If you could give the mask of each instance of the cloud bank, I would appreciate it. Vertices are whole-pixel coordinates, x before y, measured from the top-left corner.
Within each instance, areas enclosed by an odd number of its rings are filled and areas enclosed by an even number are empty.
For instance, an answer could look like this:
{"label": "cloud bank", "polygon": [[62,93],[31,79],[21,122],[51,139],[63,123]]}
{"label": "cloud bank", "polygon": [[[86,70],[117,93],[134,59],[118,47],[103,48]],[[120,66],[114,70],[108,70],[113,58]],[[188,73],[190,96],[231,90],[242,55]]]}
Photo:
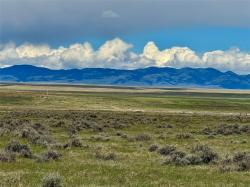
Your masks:
{"label": "cloud bank", "polygon": [[202,67],[200,68],[209,67],[218,69],[222,71],[233,71],[242,74],[250,74],[250,53],[243,52],[236,48],[225,51],[219,50],[206,52],[202,54],[198,54],[188,47],[174,47],[167,49],[161,50],[151,41],[146,44],[142,53],[140,54],[133,52],[133,45],[118,38],[106,41],[105,43],[96,50],[95,51],[89,42],[72,44],[68,47],[64,47],[52,48],[48,45],[35,45],[26,43],[16,47],[15,43],[11,43],[0,45],[0,67],[5,67],[18,64],[27,64],[55,69],[70,69],[75,68],[98,67],[106,68],[125,69],[145,68],[150,66],[163,67],[172,67],[176,68],[189,67]]}

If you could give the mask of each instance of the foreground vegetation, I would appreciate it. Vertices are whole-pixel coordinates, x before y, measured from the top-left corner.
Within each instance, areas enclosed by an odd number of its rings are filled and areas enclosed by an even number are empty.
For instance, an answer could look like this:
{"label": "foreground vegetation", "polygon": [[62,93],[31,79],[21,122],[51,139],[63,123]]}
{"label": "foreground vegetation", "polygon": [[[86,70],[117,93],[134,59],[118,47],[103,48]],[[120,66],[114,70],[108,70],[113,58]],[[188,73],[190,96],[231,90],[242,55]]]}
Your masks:
{"label": "foreground vegetation", "polygon": [[0,186],[57,186],[127,186],[250,186],[250,117],[247,113],[250,105],[248,93],[215,93],[197,92],[190,94],[181,90],[133,91],[111,90],[107,88],[95,91],[64,90],[45,92],[29,87],[28,91],[21,86],[6,89],[3,85],[0,92]]}

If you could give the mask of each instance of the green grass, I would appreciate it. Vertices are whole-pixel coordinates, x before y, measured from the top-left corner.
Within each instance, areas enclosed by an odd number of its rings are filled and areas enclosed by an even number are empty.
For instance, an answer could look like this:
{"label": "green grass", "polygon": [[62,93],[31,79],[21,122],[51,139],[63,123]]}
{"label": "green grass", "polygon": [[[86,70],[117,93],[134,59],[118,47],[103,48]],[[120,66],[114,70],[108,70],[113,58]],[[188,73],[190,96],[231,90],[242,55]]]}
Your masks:
{"label": "green grass", "polygon": [[[72,147],[68,149],[55,148],[62,154],[62,158],[58,161],[39,163],[33,159],[29,159],[18,156],[15,163],[0,163],[0,186],[41,186],[41,179],[50,173],[58,172],[63,178],[64,186],[172,186],[198,187],[223,186],[250,186],[250,172],[221,172],[217,165],[201,165],[189,166],[161,165],[165,158],[156,152],[149,152],[148,149],[151,144],[157,144],[161,146],[169,144],[175,145],[178,149],[189,152],[193,146],[200,143],[209,145],[222,157],[227,154],[232,154],[239,151],[249,151],[250,141],[249,134],[230,135],[226,136],[217,135],[212,138],[200,132],[206,127],[216,128],[221,124],[231,124],[250,125],[250,117],[242,114],[250,111],[250,100],[247,94],[229,93],[216,93],[210,94],[201,92],[192,94],[176,90],[172,92],[141,93],[107,92],[51,91],[48,98],[44,92],[34,91],[22,91],[22,85],[19,89],[7,90],[2,87],[0,91],[0,122],[9,119],[13,120],[18,119],[29,120],[33,123],[39,122],[47,128],[51,137],[58,143],[63,144],[67,143],[69,139],[69,130],[75,121],[84,121],[88,120],[103,127],[103,132],[99,132],[93,127],[86,128],[79,131],[76,135],[89,147],[77,148]],[[12,132],[0,136],[0,150],[4,148],[12,139],[18,139],[21,143],[29,145],[33,153],[38,155],[48,149],[42,146],[33,144]],[[114,160],[103,160],[96,158],[95,154],[100,148],[106,151],[115,153],[118,158]],[[148,134],[152,138],[148,141],[133,141],[117,136],[117,131],[131,138],[141,134]],[[193,136],[188,139],[179,139],[175,137],[180,133],[189,133]],[[66,127],[55,127],[54,122],[65,121]],[[159,128],[159,125],[165,125],[170,123],[174,128]],[[98,137],[108,137],[109,141],[94,139]],[[125,126],[123,128],[113,127],[112,124]]]}
{"label": "green grass", "polygon": [[[167,111],[180,111],[207,112],[205,111],[214,112],[246,112],[250,111],[250,93],[208,93],[187,91],[187,92],[172,90],[164,90],[153,92],[142,91],[132,92],[124,92],[120,89],[115,92],[107,92],[108,88],[103,88],[103,90],[97,92],[89,91],[78,91],[65,89],[64,91],[50,91],[48,96],[46,95],[46,91],[36,90],[38,91],[32,89],[28,91],[22,91],[22,86],[17,87],[19,91],[15,89],[6,90],[4,85],[0,90],[0,107],[4,109],[5,108],[18,109],[22,108],[31,109],[31,108],[50,109],[87,110],[117,110],[122,111],[127,110],[158,111],[162,112]],[[45,86],[44,90],[46,90]]]}

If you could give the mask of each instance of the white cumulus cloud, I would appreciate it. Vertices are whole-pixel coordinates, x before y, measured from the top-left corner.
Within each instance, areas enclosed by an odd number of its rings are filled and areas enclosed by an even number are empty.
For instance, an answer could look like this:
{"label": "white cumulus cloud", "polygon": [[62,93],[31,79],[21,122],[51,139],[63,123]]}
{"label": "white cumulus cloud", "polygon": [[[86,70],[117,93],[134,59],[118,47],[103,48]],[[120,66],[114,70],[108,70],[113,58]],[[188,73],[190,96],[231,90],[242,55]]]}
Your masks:
{"label": "white cumulus cloud", "polygon": [[161,51],[158,48],[154,43],[155,42],[148,42],[148,43],[144,48],[144,50],[143,55],[147,58],[151,60],[155,61],[156,65],[159,66],[163,67],[164,66],[170,66],[181,67],[185,64],[182,63],[185,63],[193,66],[197,65],[198,67],[200,64],[200,59],[195,53],[195,52],[190,49],[186,47],[175,47]]}
{"label": "white cumulus cloud", "polygon": [[100,17],[105,18],[118,18],[119,16],[120,15],[112,10],[106,10],[102,12],[102,16]]}
{"label": "white cumulus cloud", "polygon": [[243,52],[236,48],[225,51],[220,50],[210,51],[199,55],[194,51],[187,47],[173,47],[168,49],[160,50],[153,41],[149,42],[145,45],[143,52],[140,54],[133,52],[133,45],[115,37],[115,39],[107,41],[95,51],[89,42],[72,44],[68,47],[64,47],[52,48],[48,45],[35,45],[26,43],[19,46],[17,46],[13,43],[2,45],[0,45],[0,67],[4,67],[19,64],[27,64],[50,68],[53,69],[68,69],[77,68],[96,67],[129,69],[149,67],[150,66],[165,67],[165,66],[178,68],[185,67],[212,67],[224,71],[233,71],[239,73],[246,74],[250,74],[250,53]]}

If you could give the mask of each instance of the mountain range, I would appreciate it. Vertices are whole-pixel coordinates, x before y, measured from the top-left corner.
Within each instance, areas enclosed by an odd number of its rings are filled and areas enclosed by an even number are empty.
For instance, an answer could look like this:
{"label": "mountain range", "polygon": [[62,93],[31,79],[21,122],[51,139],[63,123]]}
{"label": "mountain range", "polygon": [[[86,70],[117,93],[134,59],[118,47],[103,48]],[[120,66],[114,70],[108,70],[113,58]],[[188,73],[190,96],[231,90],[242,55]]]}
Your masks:
{"label": "mountain range", "polygon": [[165,86],[198,87],[220,88],[237,89],[250,89],[250,75],[240,75],[230,71],[222,72],[212,68],[184,68],[178,69],[167,67],[160,68],[156,67],[150,67],[142,69],[128,70],[97,68],[71,69],[69,70],[53,70],[41,67],[38,67],[30,65],[15,65],[13,66],[4,68],[0,68],[0,82],[47,83],[58,83],[93,84],[135,86]]}

